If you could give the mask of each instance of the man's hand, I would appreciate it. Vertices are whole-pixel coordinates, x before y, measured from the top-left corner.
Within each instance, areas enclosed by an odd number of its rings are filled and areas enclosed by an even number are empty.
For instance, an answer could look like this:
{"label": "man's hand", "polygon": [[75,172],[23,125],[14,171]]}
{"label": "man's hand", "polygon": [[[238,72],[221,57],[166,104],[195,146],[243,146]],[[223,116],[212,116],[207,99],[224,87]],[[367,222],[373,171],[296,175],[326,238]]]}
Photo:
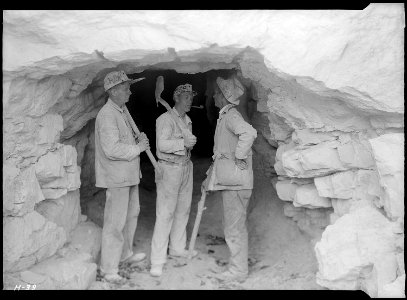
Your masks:
{"label": "man's hand", "polygon": [[184,143],[185,147],[190,148],[191,148],[196,144],[197,140],[197,139],[194,135],[190,134],[185,134],[184,137]]}
{"label": "man's hand", "polygon": [[150,147],[148,139],[142,139],[137,145],[139,146],[140,150],[140,152],[146,151],[146,150],[150,149]]}
{"label": "man's hand", "polygon": [[141,132],[138,137],[139,141],[147,139],[145,140],[148,140],[147,135],[143,132]]}
{"label": "man's hand", "polygon": [[235,163],[238,168],[242,170],[244,170],[248,168],[248,165],[245,159],[241,159],[235,158]]}

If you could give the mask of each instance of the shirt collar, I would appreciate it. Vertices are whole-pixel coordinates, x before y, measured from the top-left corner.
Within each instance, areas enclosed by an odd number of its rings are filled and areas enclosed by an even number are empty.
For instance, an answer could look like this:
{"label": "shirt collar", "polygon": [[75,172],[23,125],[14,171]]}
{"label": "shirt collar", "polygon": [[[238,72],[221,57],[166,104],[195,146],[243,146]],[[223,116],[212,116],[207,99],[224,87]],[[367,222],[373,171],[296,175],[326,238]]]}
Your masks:
{"label": "shirt collar", "polygon": [[224,106],[219,112],[219,116],[220,116],[224,113],[225,113],[231,108],[236,105],[232,104],[228,104]]}
{"label": "shirt collar", "polygon": [[[184,116],[184,120],[187,124],[192,123],[192,122],[187,115],[186,113]],[[174,106],[172,109],[178,117],[182,119],[178,112],[175,108]]]}
{"label": "shirt collar", "polygon": [[114,108],[118,110],[122,113],[125,111],[121,108],[114,102],[109,98],[107,102],[107,103],[113,107]]}

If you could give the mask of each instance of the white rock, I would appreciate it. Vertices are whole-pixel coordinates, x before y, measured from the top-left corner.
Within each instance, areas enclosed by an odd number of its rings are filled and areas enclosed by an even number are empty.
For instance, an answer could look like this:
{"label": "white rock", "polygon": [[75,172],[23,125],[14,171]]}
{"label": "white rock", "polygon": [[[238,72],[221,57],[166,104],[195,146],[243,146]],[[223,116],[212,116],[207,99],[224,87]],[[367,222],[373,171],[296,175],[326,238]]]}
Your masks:
{"label": "white rock", "polygon": [[40,184],[46,183],[52,181],[65,175],[65,170],[63,166],[63,161],[59,152],[55,151],[53,152],[49,152],[45,155],[41,157],[38,161],[35,166],[36,170],[36,174]]}
{"label": "white rock", "polygon": [[91,262],[91,258],[90,254],[74,251],[60,252],[64,256],[55,255],[40,263],[33,266],[30,270],[31,272],[39,274],[50,279],[52,283],[52,289],[68,289],[66,290],[76,289],[80,290],[87,289],[96,279],[96,272],[97,268],[96,264]]}
{"label": "white rock", "polygon": [[374,169],[374,162],[371,148],[369,144],[366,140],[361,140],[353,139],[349,142],[344,144],[339,145],[337,149],[338,151],[339,157],[344,166],[351,168],[355,168]]}
{"label": "white rock", "polygon": [[292,134],[292,139],[294,143],[302,145],[315,145],[325,141],[332,141],[336,139],[337,138],[333,135],[329,133],[319,132],[315,132],[310,129],[296,129]]}
{"label": "white rock", "polygon": [[66,194],[67,194],[68,190],[63,188],[64,189],[52,188],[46,188],[42,189],[42,191],[43,194],[45,199],[57,199],[61,197]]}
{"label": "white rock", "polygon": [[391,218],[395,219],[399,217],[404,217],[404,134],[386,134],[379,137],[369,140],[373,150],[373,154],[379,175],[380,183],[384,190],[384,195],[381,197],[384,204],[384,208],[386,212]]}
{"label": "white rock", "polygon": [[299,185],[293,183],[292,184],[290,180],[286,180],[282,181],[277,181],[276,185],[276,189],[278,197],[282,200],[287,201],[294,201],[296,190],[299,186]]}
{"label": "white rock", "polygon": [[405,282],[406,280],[405,275],[400,276],[394,281],[383,286],[378,292],[378,297],[381,298],[405,298]]}
{"label": "white rock", "polygon": [[25,269],[35,263],[53,255],[66,241],[66,235],[64,229],[58,226],[54,223],[46,220],[45,218],[35,211],[33,211],[21,217],[7,217],[3,218],[3,271],[7,271],[11,272]]}
{"label": "white rock", "polygon": [[68,192],[68,193],[60,198],[53,200],[46,200],[42,202],[36,207],[36,211],[49,220],[64,228],[67,237],[69,237],[72,231],[80,221],[81,210],[80,205],[80,197],[79,190]]}
{"label": "white rock", "polygon": [[329,142],[324,142],[314,146],[310,146],[304,149],[300,149],[296,148],[283,152],[282,157],[282,164],[287,176],[303,178],[321,176],[346,169],[342,164],[339,159],[338,153],[336,148],[340,143],[336,141],[331,141]]}
{"label": "white rock", "polygon": [[40,126],[37,143],[40,144],[52,144],[56,142],[58,142],[60,133],[63,129],[63,120],[61,115],[57,114],[46,114],[39,124]]}
{"label": "white rock", "polygon": [[8,163],[3,166],[3,172],[4,176],[3,181],[3,216],[21,216],[34,210],[34,205],[45,199],[35,174],[35,170],[33,166],[21,171]]}
{"label": "white rock", "polygon": [[331,207],[331,200],[328,198],[319,196],[316,188],[314,184],[309,184],[307,185],[302,185],[297,188],[295,192],[294,200],[293,205],[299,207],[299,206],[303,206],[308,208],[327,207]]}
{"label": "white rock", "polygon": [[90,253],[93,262],[96,262],[101,249],[102,233],[102,228],[90,221],[86,222],[79,223],[72,233],[70,244],[70,246],[76,249],[81,252]]}
{"label": "white rock", "polygon": [[283,207],[283,212],[285,216],[290,217],[294,217],[294,216],[304,212],[304,208],[302,207],[296,207],[292,205],[294,204],[289,203],[285,203]]}
{"label": "white rock", "polygon": [[[374,207],[366,206],[340,217],[333,225],[328,226],[324,232],[321,241],[316,244],[315,249],[319,266],[319,270],[317,274],[317,283],[330,289],[340,289],[351,290],[358,289],[360,282],[372,283],[371,279],[365,280],[362,278],[376,277],[376,283],[365,292],[370,292],[376,288],[376,290],[381,288],[379,284],[387,284],[384,279],[393,277],[396,270],[393,265],[390,270],[384,270],[379,263],[389,257],[394,256],[395,247],[394,242],[394,236],[391,223],[379,212]],[[371,276],[374,269],[377,276]],[[372,297],[378,296],[369,294]]]}

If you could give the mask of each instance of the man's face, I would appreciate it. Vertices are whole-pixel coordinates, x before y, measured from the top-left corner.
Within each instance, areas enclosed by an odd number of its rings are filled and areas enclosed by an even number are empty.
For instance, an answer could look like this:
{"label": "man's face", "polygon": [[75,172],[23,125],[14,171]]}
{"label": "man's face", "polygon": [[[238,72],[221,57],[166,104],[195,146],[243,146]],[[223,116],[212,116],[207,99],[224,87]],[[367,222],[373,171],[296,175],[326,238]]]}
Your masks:
{"label": "man's face", "polygon": [[222,93],[218,87],[216,86],[214,90],[214,92],[213,97],[215,102],[215,106],[219,108],[220,110],[224,105],[224,100],[222,99],[225,99]]}
{"label": "man's face", "polygon": [[180,107],[182,107],[182,108],[185,112],[189,112],[191,108],[193,97],[191,93],[180,93],[182,94],[178,95],[178,100],[177,102]]}
{"label": "man's face", "polygon": [[115,88],[114,94],[115,96],[115,101],[121,106],[128,102],[131,94],[130,88],[130,84],[127,82],[120,84]]}

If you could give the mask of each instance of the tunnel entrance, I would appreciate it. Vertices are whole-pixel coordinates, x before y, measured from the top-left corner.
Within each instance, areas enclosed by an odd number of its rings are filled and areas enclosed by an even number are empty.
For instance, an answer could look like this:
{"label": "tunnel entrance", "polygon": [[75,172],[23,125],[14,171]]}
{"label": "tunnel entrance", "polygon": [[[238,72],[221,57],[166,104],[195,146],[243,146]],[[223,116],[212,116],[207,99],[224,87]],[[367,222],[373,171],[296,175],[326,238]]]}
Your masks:
{"label": "tunnel entrance", "polygon": [[[307,289],[311,286],[317,289],[315,282],[316,262],[309,239],[301,233],[295,223],[282,214],[284,203],[280,201],[270,182],[271,177],[277,177],[272,167],[276,149],[259,133],[253,148],[254,186],[247,213],[249,236],[249,269],[255,276],[246,284],[246,288],[269,288],[271,279],[296,271],[309,276],[300,280]],[[189,83],[198,94],[194,98],[191,110],[187,114],[192,119],[193,133],[197,138],[197,143],[192,151],[191,159],[193,163],[193,193],[190,213],[187,228],[187,247],[197,213],[197,205],[201,196],[200,186],[212,161],[214,133],[219,110],[215,107],[213,97],[213,84],[218,76],[226,78],[239,73],[239,69],[213,69],[192,74],[178,72],[173,69],[159,68],[152,66],[139,72],[127,74],[132,79],[143,77],[147,78],[131,86],[132,95],[126,105],[140,131],[145,132],[149,138],[152,153],[156,156],[155,133],[155,120],[167,110],[155,101],[155,90],[157,76],[164,76],[164,90],[160,96],[173,108],[174,102],[172,98],[173,92],[178,85]],[[198,280],[197,273],[208,274],[209,269],[223,268],[228,262],[229,251],[224,238],[222,197],[218,191],[208,194],[206,201],[206,209],[203,214],[195,247],[202,254],[198,260],[180,262],[169,258],[164,277],[160,287],[199,288],[203,282]],[[146,154],[140,154],[140,164],[142,176],[139,184],[140,206],[140,213],[133,247],[136,252],[145,252],[149,258],[156,215],[156,189],[154,169]],[[105,189],[95,188],[90,176],[94,176],[92,163],[94,151],[90,142],[85,151],[81,179],[83,183],[81,190],[81,200],[82,212],[102,228],[105,198]],[[253,97],[251,80],[246,80],[244,84],[246,91],[237,107],[243,118],[259,131],[269,124],[269,120],[257,110],[257,101]],[[154,288],[154,281],[149,275],[149,259],[141,268],[147,273],[140,276],[142,288]],[[209,289],[219,287],[211,286],[211,279],[203,280]],[[94,127],[94,120],[86,126]],[[277,284],[284,287],[284,279]],[[285,270],[273,269],[276,265]],[[262,157],[266,152],[269,157]],[[90,140],[95,138],[91,135]]]}

